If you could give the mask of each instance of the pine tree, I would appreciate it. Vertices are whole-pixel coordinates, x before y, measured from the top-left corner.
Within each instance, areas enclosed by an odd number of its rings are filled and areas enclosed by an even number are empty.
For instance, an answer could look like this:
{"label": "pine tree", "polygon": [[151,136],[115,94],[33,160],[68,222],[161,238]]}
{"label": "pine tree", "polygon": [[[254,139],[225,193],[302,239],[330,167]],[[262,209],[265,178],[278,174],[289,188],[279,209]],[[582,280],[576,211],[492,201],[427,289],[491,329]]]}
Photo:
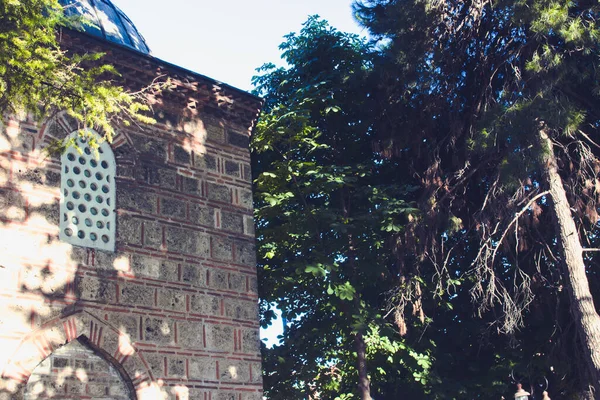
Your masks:
{"label": "pine tree", "polygon": [[588,283],[591,262],[581,242],[592,241],[597,218],[598,138],[598,20],[600,9],[596,1],[521,0],[517,1],[363,0],[355,6],[358,17],[379,41],[388,60],[381,68],[380,120],[374,129],[383,149],[399,157],[407,150],[416,158],[410,163],[421,179],[421,207],[424,217],[415,223],[414,231],[420,241],[417,247],[398,249],[430,255],[416,262],[437,271],[438,282],[446,287],[456,274],[471,277],[471,292],[481,312],[492,310],[500,313],[496,323],[499,332],[511,333],[527,324],[524,318],[537,292],[547,286],[561,297],[561,285],[566,285],[573,321],[577,327],[579,351],[587,372],[581,385],[584,389],[588,384],[600,390],[600,321]]}

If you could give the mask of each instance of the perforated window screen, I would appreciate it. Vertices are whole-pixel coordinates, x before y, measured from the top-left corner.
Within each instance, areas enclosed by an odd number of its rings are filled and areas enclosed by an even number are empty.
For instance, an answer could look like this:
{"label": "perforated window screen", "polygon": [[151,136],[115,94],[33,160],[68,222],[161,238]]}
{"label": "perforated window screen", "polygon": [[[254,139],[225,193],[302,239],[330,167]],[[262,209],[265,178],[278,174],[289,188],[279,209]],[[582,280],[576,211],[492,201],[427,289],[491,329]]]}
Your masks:
{"label": "perforated window screen", "polygon": [[[97,153],[89,147],[85,138],[81,138],[77,131],[70,136],[76,138],[79,149],[71,147],[61,156],[61,195],[60,210],[61,214],[60,225],[60,239],[71,244],[104,250],[114,251],[115,245],[115,183],[114,179],[116,166],[113,152],[109,145],[105,142],[100,145]],[[86,134],[98,137],[96,133],[88,130]]]}

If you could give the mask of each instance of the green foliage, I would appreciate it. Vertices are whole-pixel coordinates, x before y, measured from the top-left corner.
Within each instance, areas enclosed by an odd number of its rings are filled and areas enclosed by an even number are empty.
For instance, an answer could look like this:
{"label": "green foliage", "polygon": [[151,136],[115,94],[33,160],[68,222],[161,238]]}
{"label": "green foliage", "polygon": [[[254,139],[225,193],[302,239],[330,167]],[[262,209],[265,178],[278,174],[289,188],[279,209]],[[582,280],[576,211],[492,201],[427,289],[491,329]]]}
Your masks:
{"label": "green foliage", "polygon": [[[374,50],[363,38],[339,32],[317,17],[310,17],[299,34],[290,34],[280,47],[287,67],[277,68],[270,63],[259,69],[260,75],[254,79],[258,94],[265,97],[265,108],[252,140],[261,301],[263,327],[273,322],[273,307],[279,308],[288,323],[280,345],[264,351],[265,387],[269,399],[305,399],[310,396],[345,399],[358,398],[356,336],[360,334],[366,337],[368,363],[372,392],[383,398],[395,398],[409,386],[426,387],[431,368],[423,361],[401,363],[404,357],[411,358],[411,347],[383,316],[386,306],[384,293],[393,288],[397,280],[392,252],[385,247],[392,233],[404,230],[404,223],[418,214],[411,201],[412,188],[396,183],[397,165],[372,150],[370,134],[374,104],[368,96]],[[378,350],[383,346],[403,346],[383,358]],[[385,375],[380,371],[397,371]]]}
{"label": "green foliage", "polygon": [[[92,128],[102,132],[105,140],[111,141],[114,133],[114,123],[118,121],[128,125],[132,120],[151,124],[154,120],[145,114],[149,109],[142,92],[129,92],[115,83],[118,74],[114,67],[102,63],[102,54],[73,54],[61,49],[57,37],[58,32],[62,26],[68,25],[72,22],[63,15],[62,8],[57,0],[0,0],[0,113],[8,112],[12,113],[25,110],[39,117],[47,117],[56,111],[64,111],[81,123],[82,128]],[[65,144],[55,144],[55,150],[60,150]]]}
{"label": "green foliage", "polygon": [[[587,385],[581,339],[575,332],[563,275],[560,239],[553,231],[548,197],[542,196],[548,148],[539,145],[539,131],[543,127],[556,143],[555,152],[581,234],[589,247],[597,247],[599,144],[600,113],[598,3],[594,1],[510,0],[468,2],[427,0],[363,0],[354,5],[356,16],[373,34],[373,44],[338,32],[312,17],[299,34],[289,34],[281,48],[287,68],[264,65],[255,81],[267,104],[253,140],[263,325],[273,321],[273,307],[279,307],[289,324],[279,346],[265,350],[265,383],[269,399],[355,398],[357,374],[354,340],[359,332],[364,338],[374,399],[482,399],[512,397],[511,371],[527,382],[541,374],[549,379],[552,397],[574,397]],[[600,293],[595,254],[586,253],[588,279],[595,295]]]}
{"label": "green foliage", "polygon": [[[546,375],[563,396],[574,395],[588,383],[577,371],[586,361],[577,338],[561,330],[571,317],[566,311],[560,237],[555,236],[546,196],[531,203],[531,199],[544,190],[547,148],[539,145],[539,132],[543,126],[555,143],[555,154],[583,237],[595,239],[598,193],[589,189],[598,181],[599,86],[598,63],[600,6],[594,1],[518,0],[467,2],[424,0],[363,0],[354,5],[358,18],[382,44],[383,61],[376,66],[380,79],[381,117],[374,125],[374,135],[392,155],[415,154],[410,163],[420,178],[421,216],[413,229],[419,240],[398,250],[406,254],[428,254],[417,264],[423,280],[437,282],[436,294],[456,290],[451,298],[439,298],[440,305],[449,304],[453,312],[435,313],[432,329],[440,329],[432,336],[441,352],[436,354],[438,372],[448,383],[447,393],[462,398],[494,398],[502,394],[507,368],[520,367]],[[472,351],[459,358],[450,340],[481,349],[475,364],[493,372],[487,378],[472,370],[458,375],[441,367],[442,360],[471,364],[475,359]],[[483,321],[470,323],[468,328],[448,327],[458,320],[465,325],[470,294]],[[511,348],[498,333],[511,334]],[[459,288],[451,282],[457,278],[464,284]],[[404,299],[400,290],[393,299]],[[595,273],[589,283],[597,286]]]}

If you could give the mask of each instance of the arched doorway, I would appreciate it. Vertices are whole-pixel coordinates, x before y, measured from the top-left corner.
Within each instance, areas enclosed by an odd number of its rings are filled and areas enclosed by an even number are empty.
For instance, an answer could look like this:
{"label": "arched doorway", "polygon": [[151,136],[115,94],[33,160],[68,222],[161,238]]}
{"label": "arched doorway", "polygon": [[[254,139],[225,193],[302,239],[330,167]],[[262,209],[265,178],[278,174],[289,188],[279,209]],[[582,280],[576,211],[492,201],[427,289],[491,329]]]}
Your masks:
{"label": "arched doorway", "polygon": [[64,399],[117,400],[131,400],[136,398],[132,392],[132,385],[120,374],[118,370],[97,351],[87,344],[87,339],[83,336],[59,348],[46,358],[32,371],[24,391],[24,400]]}
{"label": "arched doorway", "polygon": [[[162,390],[154,381],[139,353],[134,347],[126,334],[102,320],[83,310],[77,310],[72,313],[48,322],[41,328],[24,338],[20,345],[16,348],[9,361],[4,367],[1,376],[0,399],[18,400],[51,398],[58,399],[82,399],[122,400],[124,397],[116,397],[120,392],[114,389],[115,396],[92,397],[88,395],[72,394],[62,390],[54,391],[62,397],[42,397],[44,387],[40,386],[35,390],[33,385],[37,378],[29,379],[34,373],[38,374],[37,368],[47,359],[52,359],[54,354],[60,354],[60,350],[67,347],[72,342],[78,343],[93,353],[115,370],[128,391],[125,399],[130,400],[163,400]],[[70,372],[75,378],[78,370],[74,367],[74,371],[68,369],[60,375],[54,371],[48,376],[45,382],[53,382],[60,384],[60,380],[53,381],[51,376],[67,376]],[[83,369],[78,374],[82,377],[91,375]],[[88,379],[85,390],[89,392],[91,387]],[[43,376],[45,370],[41,369],[38,376]],[[65,361],[58,361],[58,365],[64,365]],[[49,368],[54,368],[51,360]],[[29,396],[25,397],[26,389]],[[95,364],[90,365],[104,365],[100,363]]]}

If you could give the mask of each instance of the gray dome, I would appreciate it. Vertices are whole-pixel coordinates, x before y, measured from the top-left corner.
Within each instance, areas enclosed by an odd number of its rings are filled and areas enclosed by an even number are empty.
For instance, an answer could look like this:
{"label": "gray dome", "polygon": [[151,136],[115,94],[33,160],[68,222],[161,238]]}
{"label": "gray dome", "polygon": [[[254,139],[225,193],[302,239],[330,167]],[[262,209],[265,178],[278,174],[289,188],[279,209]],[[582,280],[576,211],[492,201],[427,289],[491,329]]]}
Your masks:
{"label": "gray dome", "polygon": [[131,21],[124,13],[109,0],[59,0],[59,2],[64,8],[66,16],[73,17],[81,16],[86,22],[75,21],[73,27],[109,41],[132,48],[138,51],[147,54],[151,53],[148,46]]}

